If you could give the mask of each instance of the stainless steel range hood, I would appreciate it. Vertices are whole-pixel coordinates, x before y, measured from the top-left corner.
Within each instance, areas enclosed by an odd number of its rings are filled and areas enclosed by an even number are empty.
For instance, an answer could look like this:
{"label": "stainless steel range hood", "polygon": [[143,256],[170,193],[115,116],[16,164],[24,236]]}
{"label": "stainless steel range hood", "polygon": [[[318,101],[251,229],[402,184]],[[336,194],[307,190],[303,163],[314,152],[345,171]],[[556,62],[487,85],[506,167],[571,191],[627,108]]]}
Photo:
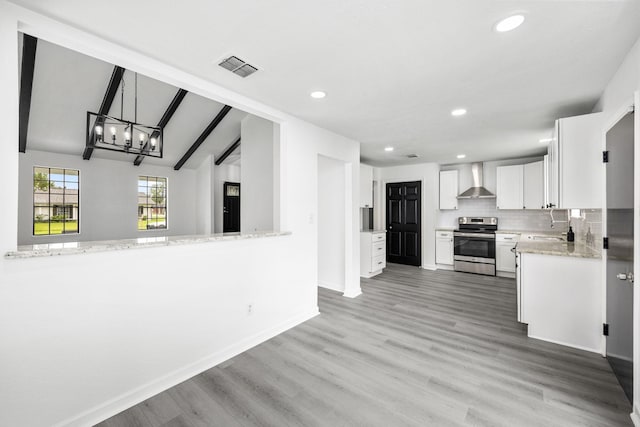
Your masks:
{"label": "stainless steel range hood", "polygon": [[479,198],[477,199],[488,198],[496,198],[496,196],[485,188],[483,186],[483,163],[472,163],[471,166],[472,180],[473,186],[456,197],[459,199],[472,199]]}

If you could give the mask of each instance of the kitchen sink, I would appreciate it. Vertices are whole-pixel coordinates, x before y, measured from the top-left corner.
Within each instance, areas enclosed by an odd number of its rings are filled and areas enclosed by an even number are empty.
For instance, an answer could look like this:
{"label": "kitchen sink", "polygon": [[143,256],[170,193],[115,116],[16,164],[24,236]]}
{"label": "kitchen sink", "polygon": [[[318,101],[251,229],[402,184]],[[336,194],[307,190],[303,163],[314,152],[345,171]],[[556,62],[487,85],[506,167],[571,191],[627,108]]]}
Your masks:
{"label": "kitchen sink", "polygon": [[560,242],[564,242],[565,238],[564,237],[556,236],[529,236],[530,239],[536,241],[545,241]]}

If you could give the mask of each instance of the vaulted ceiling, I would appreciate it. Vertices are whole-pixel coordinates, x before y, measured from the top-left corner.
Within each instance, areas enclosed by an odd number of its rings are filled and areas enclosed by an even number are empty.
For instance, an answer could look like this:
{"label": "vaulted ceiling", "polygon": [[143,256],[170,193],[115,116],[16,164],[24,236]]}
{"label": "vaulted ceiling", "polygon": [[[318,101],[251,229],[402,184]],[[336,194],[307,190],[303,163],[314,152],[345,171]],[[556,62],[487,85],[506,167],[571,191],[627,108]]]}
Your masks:
{"label": "vaulted ceiling", "polygon": [[[640,33],[640,1],[634,0],[454,0],[335,0],[313,1],[287,0],[182,0],[178,6],[171,1],[135,1],[113,0],[108,2],[12,0],[57,19],[153,57],[316,124],[362,142],[362,158],[373,164],[387,165],[429,161],[448,163],[456,161],[456,154],[465,153],[469,161],[514,157],[540,153],[543,149],[538,139],[550,136],[555,118],[589,112]],[[216,65],[231,53],[261,69],[245,80]],[[504,34],[492,30],[497,21],[518,11],[527,18],[520,28]],[[308,96],[313,89],[327,91],[327,97],[317,101]],[[451,118],[450,111],[461,106],[469,111],[465,117]],[[391,154],[382,151],[387,144],[397,148]],[[404,157],[412,152],[421,156],[414,161]],[[139,25],[141,18],[153,22],[153,26]]]}
{"label": "vaulted ceiling", "polygon": [[[113,70],[113,65],[39,39],[37,45],[27,143],[27,150],[40,150],[82,156],[85,144],[87,111],[96,112],[100,106]],[[144,163],[172,166],[176,164],[224,105],[188,92],[164,131],[164,159],[146,157]],[[137,122],[152,125],[156,125],[176,94],[178,88],[138,74],[138,95]],[[240,134],[240,121],[248,114],[233,108],[217,127],[185,164],[184,168],[197,168],[210,153],[219,156]],[[109,112],[111,116],[124,118],[133,121],[135,110],[135,74],[127,70],[124,74],[124,102],[121,102],[122,85],[118,85],[118,91]],[[96,149],[92,157],[129,161],[133,163],[136,156]],[[228,161],[238,160],[234,157]]]}

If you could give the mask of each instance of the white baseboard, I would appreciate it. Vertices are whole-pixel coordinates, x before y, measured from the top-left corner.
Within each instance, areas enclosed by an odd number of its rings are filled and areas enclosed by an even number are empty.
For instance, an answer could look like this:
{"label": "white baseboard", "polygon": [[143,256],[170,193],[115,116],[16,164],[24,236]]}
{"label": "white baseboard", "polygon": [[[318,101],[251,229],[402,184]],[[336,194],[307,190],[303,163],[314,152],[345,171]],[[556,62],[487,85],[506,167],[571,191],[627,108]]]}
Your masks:
{"label": "white baseboard", "polygon": [[[601,349],[590,348],[576,345],[567,343],[565,342],[543,338],[530,334],[529,333],[528,337],[540,340],[569,347],[590,352],[601,354]],[[531,324],[529,324],[529,331],[531,328]]]}
{"label": "white baseboard", "polygon": [[435,265],[433,264],[429,264],[421,267],[424,269],[429,270],[435,271],[439,268]]}
{"label": "white baseboard", "polygon": [[157,379],[114,398],[102,404],[87,410],[77,415],[57,423],[53,427],[75,427],[95,425],[149,398],[197,375],[294,327],[320,314],[316,306],[314,309],[303,312],[275,326],[240,341],[228,347]]}
{"label": "white baseboard", "polygon": [[515,272],[511,272],[497,271],[495,276],[509,278],[514,278],[516,277]]}
{"label": "white baseboard", "polygon": [[640,418],[638,415],[638,409],[634,404],[634,409],[632,413],[631,412],[630,417],[635,427],[640,427]]}
{"label": "white baseboard", "polygon": [[444,270],[453,271],[453,265],[437,264],[435,269],[440,270]]}
{"label": "white baseboard", "polygon": [[343,295],[343,296],[349,298],[355,298],[360,295],[362,294],[362,292],[360,288],[356,289],[358,290],[348,291],[349,292],[345,291]]}
{"label": "white baseboard", "polygon": [[339,292],[344,292],[344,285],[341,285],[325,281],[318,280],[318,286],[331,290]]}

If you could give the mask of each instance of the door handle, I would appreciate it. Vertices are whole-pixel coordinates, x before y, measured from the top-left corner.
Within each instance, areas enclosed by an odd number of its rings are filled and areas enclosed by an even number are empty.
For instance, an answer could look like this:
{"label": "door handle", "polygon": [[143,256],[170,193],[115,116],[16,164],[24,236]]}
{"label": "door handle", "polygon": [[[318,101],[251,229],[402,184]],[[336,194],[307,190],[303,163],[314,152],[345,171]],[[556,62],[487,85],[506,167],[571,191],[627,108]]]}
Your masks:
{"label": "door handle", "polygon": [[630,273],[619,273],[616,275],[617,279],[625,281],[627,280],[632,283],[634,283],[634,277],[633,273],[629,272]]}

